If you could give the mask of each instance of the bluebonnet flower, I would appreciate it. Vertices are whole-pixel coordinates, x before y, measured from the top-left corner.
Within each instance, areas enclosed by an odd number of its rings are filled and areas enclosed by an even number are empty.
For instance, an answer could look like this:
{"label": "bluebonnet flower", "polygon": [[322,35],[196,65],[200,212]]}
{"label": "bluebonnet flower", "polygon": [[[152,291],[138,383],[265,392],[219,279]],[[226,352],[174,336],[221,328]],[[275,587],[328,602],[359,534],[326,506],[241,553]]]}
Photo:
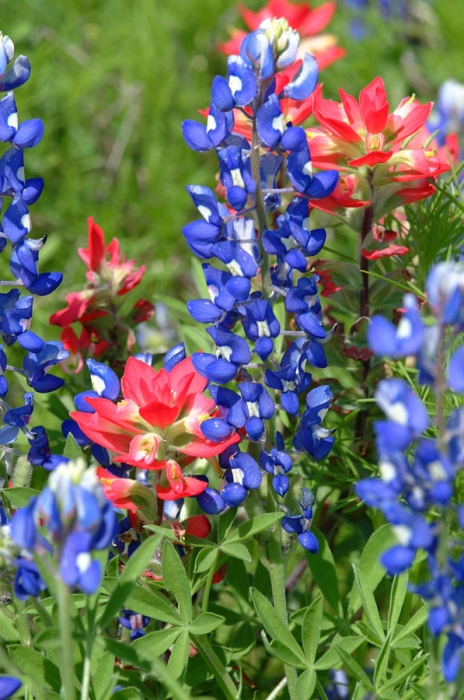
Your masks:
{"label": "bluebonnet flower", "polygon": [[121,610],[121,615],[118,619],[119,623],[125,628],[131,630],[130,639],[133,641],[145,635],[144,628],[150,623],[150,618],[130,610]]}
{"label": "bluebonnet flower", "polygon": [[272,485],[276,493],[283,498],[287,492],[290,485],[287,474],[292,469],[293,463],[291,456],[284,451],[284,442],[281,434],[277,431],[276,436],[276,447],[271,448],[269,453],[264,450],[260,452],[260,463],[263,469],[273,476]]}
{"label": "bluebonnet flower", "polygon": [[[419,549],[426,552],[429,579],[415,584],[411,589],[429,601],[429,630],[434,637],[444,633],[447,637],[442,659],[445,681],[452,682],[456,680],[464,650],[464,557],[461,546],[454,542],[445,524],[453,521],[461,528],[464,523],[464,505],[454,503],[454,480],[464,464],[464,413],[462,408],[455,409],[447,419],[443,412],[443,393],[448,389],[457,393],[464,390],[464,355],[460,346],[451,353],[446,376],[442,365],[444,356],[454,340],[456,331],[462,330],[464,318],[464,268],[462,263],[438,263],[430,272],[426,281],[428,304],[434,316],[434,324],[425,327],[420,318],[413,298],[406,296],[406,310],[397,329],[389,322],[378,318],[373,320],[370,331],[371,348],[379,350],[383,346],[388,357],[415,355],[419,371],[419,382],[428,384],[437,395],[439,436],[436,440],[422,435],[431,422],[424,405],[403,379],[395,378],[379,381],[375,399],[388,420],[375,422],[380,478],[363,479],[356,487],[357,494],[369,505],[380,509],[392,528],[398,542],[381,556],[382,563],[391,575],[400,574],[412,565]],[[436,512],[445,516],[437,519]]]}
{"label": "bluebonnet flower", "polygon": [[311,553],[317,553],[319,550],[319,543],[314,533],[310,530],[313,516],[313,506],[316,498],[309,488],[304,487],[302,490],[302,498],[300,502],[301,511],[301,515],[285,515],[282,519],[282,528],[289,533],[296,533],[298,541],[305,549]]}
{"label": "bluebonnet flower", "polygon": [[[14,90],[26,82],[30,74],[30,66],[26,57],[20,56],[13,62],[14,48],[12,40],[0,34],[0,91],[7,93],[0,100],[0,140],[9,146],[0,158],[0,210],[3,205],[3,198],[9,199],[0,228],[0,252],[9,253],[9,266],[13,277],[11,281],[4,279],[1,285],[13,287],[8,292],[0,294],[0,332],[5,346],[10,346],[17,342],[28,354],[24,357],[22,370],[8,363],[4,347],[0,351],[0,396],[5,400],[10,384],[4,375],[6,371],[22,374],[35,392],[50,392],[62,386],[63,380],[47,373],[49,368],[68,355],[59,343],[47,343],[31,330],[33,306],[33,295],[44,296],[54,291],[62,281],[62,274],[57,272],[39,272],[39,254],[46,242],[46,237],[36,240],[29,237],[31,226],[29,207],[37,201],[43,191],[43,180],[38,177],[26,179],[24,167],[24,149],[34,147],[40,143],[44,131],[42,121],[36,118],[19,123]],[[21,429],[31,442],[35,436],[36,441],[31,448],[30,455],[36,465],[48,463],[48,468],[52,468],[53,460],[49,451],[47,438],[41,433],[40,437],[29,431],[26,427],[31,418],[33,406],[33,394],[25,394],[25,406],[12,408],[4,400],[2,405],[4,426],[0,428],[0,443],[4,445],[16,440]],[[22,287],[32,294],[22,296],[19,287]]]}
{"label": "bluebonnet flower", "polygon": [[[217,351],[197,353],[191,358],[197,371],[208,379],[210,392],[219,409],[220,417],[201,425],[206,435],[226,434],[231,427],[242,432],[243,437],[261,445],[259,463],[234,446],[219,457],[225,476],[218,490],[209,485],[197,497],[198,503],[209,515],[242,504],[249,490],[260,487],[262,468],[272,476],[273,489],[280,498],[288,491],[292,458],[285,452],[283,437],[279,435],[275,446],[270,443],[268,421],[273,421],[276,407],[274,394],[277,390],[280,407],[298,420],[294,446],[319,460],[328,455],[333,443],[333,431],[320,425],[333,397],[326,386],[309,392],[305,411],[300,412],[300,398],[309,390],[312,378],[305,364],[321,367],[328,365],[322,344],[332,335],[323,328],[321,306],[317,292],[318,276],[308,274],[308,258],[321,252],[327,233],[322,229],[310,230],[310,199],[327,197],[339,182],[336,170],[313,174],[307,136],[302,127],[294,127],[284,118],[282,100],[305,101],[316,87],[318,75],[316,59],[306,53],[300,63],[295,63],[299,37],[284,19],[266,20],[242,42],[239,56],[229,56],[227,76],[213,79],[212,102],[206,127],[187,120],[182,128],[186,142],[196,150],[216,150],[219,163],[219,194],[226,197],[223,205],[208,187],[189,186],[187,190],[203,218],[186,225],[182,230],[193,253],[206,260],[217,259],[220,267],[204,262],[203,268],[210,298],[188,302],[188,310],[196,321],[210,325],[207,329]],[[317,549],[310,527],[308,506],[294,522],[299,541],[311,552]],[[277,88],[276,73],[294,65],[296,70]],[[275,182],[283,183],[283,192],[290,197],[284,206]],[[291,317],[291,330],[286,330],[280,319]],[[249,121],[249,128],[243,129],[243,116]],[[282,340],[290,334],[290,344]]]}
{"label": "bluebonnet flower", "polygon": [[37,551],[42,541],[38,531],[39,521],[45,529],[49,538],[56,548],[60,566],[60,576],[69,586],[78,586],[91,595],[98,588],[101,577],[101,570],[99,562],[92,558],[92,551],[105,549],[109,546],[114,536],[116,527],[116,518],[112,504],[104,498],[103,491],[94,468],[87,469],[83,461],[62,463],[51,474],[47,485],[38,497],[34,498],[27,507],[19,509],[13,517],[11,524],[11,535],[14,542],[19,546],[31,552]]}

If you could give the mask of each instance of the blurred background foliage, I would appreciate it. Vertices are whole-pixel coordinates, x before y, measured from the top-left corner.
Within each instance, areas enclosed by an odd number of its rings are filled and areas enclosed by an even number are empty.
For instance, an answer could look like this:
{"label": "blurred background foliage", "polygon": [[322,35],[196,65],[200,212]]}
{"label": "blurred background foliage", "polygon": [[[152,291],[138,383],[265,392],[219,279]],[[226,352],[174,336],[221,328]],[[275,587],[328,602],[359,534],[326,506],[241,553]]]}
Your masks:
{"label": "blurred background foliage", "polygon": [[[185,299],[193,294],[189,251],[182,238],[181,227],[197,215],[183,186],[194,183],[214,186],[216,166],[214,155],[190,152],[182,138],[180,126],[184,118],[196,118],[197,110],[209,104],[211,77],[225,69],[225,57],[216,49],[219,42],[228,39],[227,27],[242,26],[233,0],[191,0],[181,3],[170,0],[110,0],[23,0],[22,5],[0,0],[1,30],[15,41],[16,54],[27,54],[33,67],[29,83],[16,93],[20,120],[39,116],[45,123],[45,136],[40,146],[26,154],[27,175],[44,177],[46,190],[32,211],[35,236],[49,235],[47,246],[41,254],[42,268],[64,270],[65,280],[58,293],[38,303],[44,316],[61,307],[66,293],[84,287],[84,267],[77,255],[77,247],[86,245],[87,217],[92,216],[103,228],[109,241],[114,236],[120,237],[123,252],[148,267],[140,293],[155,301],[158,293]],[[321,75],[325,96],[336,97],[339,85],[354,95],[378,74],[384,78],[393,108],[403,96],[415,92],[421,100],[434,99],[439,84],[448,77],[463,81],[464,0],[392,0],[390,20],[383,17],[375,0],[362,3],[348,0],[340,2],[329,29],[347,51],[347,58],[328,67]],[[248,0],[246,5],[255,10],[264,4],[258,0]],[[406,4],[409,18],[406,22],[400,11]],[[313,7],[323,3],[313,0]]]}

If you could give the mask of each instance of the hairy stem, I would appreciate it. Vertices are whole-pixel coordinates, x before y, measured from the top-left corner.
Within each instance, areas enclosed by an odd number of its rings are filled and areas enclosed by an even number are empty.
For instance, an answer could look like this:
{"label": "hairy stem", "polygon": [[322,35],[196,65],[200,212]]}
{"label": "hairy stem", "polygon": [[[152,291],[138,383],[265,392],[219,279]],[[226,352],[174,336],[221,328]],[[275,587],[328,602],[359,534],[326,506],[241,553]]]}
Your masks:
{"label": "hairy stem", "polygon": [[[369,261],[362,253],[365,241],[371,230],[373,221],[373,203],[364,210],[363,222],[361,231],[359,255],[359,267],[361,274],[362,282],[359,297],[359,317],[369,319],[370,315],[369,290]],[[355,440],[358,441],[364,439],[367,417],[367,412],[364,407],[357,416],[355,432]],[[360,385],[365,398],[369,397],[368,378],[370,367],[370,359],[369,357],[361,361],[362,366],[361,373],[361,380]]]}
{"label": "hairy stem", "polygon": [[62,684],[66,700],[76,700],[75,674],[72,627],[72,619],[70,613],[70,592],[68,586],[61,579],[57,579],[57,585],[58,603],[60,634],[61,638],[61,658],[62,662],[61,671]]}
{"label": "hairy stem", "polygon": [[[269,563],[268,567],[271,581],[273,599],[274,607],[284,626],[288,627],[288,616],[286,594],[286,578],[285,565],[283,559],[281,536],[282,529],[279,522],[271,528],[269,547]],[[287,679],[290,700],[300,700],[300,696],[297,689],[297,674],[296,669],[288,665],[284,665],[285,674]],[[277,511],[277,505],[273,496],[272,485],[269,483],[268,487],[269,491],[268,506],[268,510]]]}

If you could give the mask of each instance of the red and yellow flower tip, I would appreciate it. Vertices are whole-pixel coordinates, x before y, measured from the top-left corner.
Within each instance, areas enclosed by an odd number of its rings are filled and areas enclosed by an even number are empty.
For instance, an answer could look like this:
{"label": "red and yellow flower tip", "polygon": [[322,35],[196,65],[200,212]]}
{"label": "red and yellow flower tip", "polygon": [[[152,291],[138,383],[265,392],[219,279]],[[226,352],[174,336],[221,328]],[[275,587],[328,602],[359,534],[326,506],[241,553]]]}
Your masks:
{"label": "red and yellow flower tip", "polygon": [[207,482],[190,476],[184,476],[182,469],[196,458],[210,458],[219,454],[232,444],[239,442],[239,437],[229,425],[218,416],[218,410],[214,401],[203,394],[208,381],[194,370],[191,358],[184,359],[168,371],[164,369],[158,371],[132,356],[127,362],[121,385],[123,398],[116,403],[106,398],[86,398],[94,413],[72,412],[71,416],[87,436],[96,443],[115,453],[114,462],[122,462],[141,469],[162,471],[157,488],[158,498],[168,500],[197,495],[207,487]]}
{"label": "red and yellow flower tip", "polygon": [[[322,33],[331,20],[336,8],[336,2],[328,2],[314,9],[309,3],[292,4],[286,0],[269,0],[266,6],[257,12],[253,12],[242,5],[238,7],[241,16],[250,31],[255,31],[263,21],[277,17],[286,19],[291,27],[299,32],[300,37],[299,56],[306,52],[311,54],[317,59],[319,71],[345,55],[345,50],[337,45],[337,40],[334,35]],[[228,42],[222,43],[219,47],[221,51],[228,55],[239,54],[241,43],[248,32],[237,29],[230,30],[231,38]]]}

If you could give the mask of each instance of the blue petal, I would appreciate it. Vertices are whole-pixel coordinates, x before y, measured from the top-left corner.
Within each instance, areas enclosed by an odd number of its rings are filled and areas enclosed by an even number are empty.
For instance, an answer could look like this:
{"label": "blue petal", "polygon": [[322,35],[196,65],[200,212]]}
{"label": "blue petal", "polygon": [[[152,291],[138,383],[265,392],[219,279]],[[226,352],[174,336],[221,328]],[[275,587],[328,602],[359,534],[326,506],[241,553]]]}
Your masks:
{"label": "blue petal", "polygon": [[214,442],[219,442],[229,437],[233,431],[233,427],[224,420],[217,417],[202,421],[200,425],[201,431],[206,438]]}
{"label": "blue petal", "polygon": [[193,150],[201,152],[202,151],[208,151],[212,149],[213,145],[207,134],[206,126],[192,120],[185,120],[182,124],[182,130],[183,136],[188,146]]}
{"label": "blue petal", "polygon": [[216,76],[213,80],[212,87],[212,101],[219,110],[224,111],[228,111],[234,108],[235,102],[229,85],[224,77],[220,76]]}
{"label": "blue petal", "polygon": [[231,507],[236,507],[243,503],[247,496],[248,492],[246,488],[240,484],[236,483],[229,483],[221,490],[220,494],[224,502]]}
{"label": "blue petal", "polygon": [[28,148],[36,146],[41,140],[43,136],[44,130],[43,122],[39,119],[32,119],[24,122],[20,125],[12,141],[17,146],[23,148]]}
{"label": "blue petal", "polygon": [[319,550],[319,543],[315,535],[311,531],[307,531],[298,535],[298,540],[301,545],[305,549],[312,554],[316,554]]}
{"label": "blue petal", "polygon": [[298,101],[304,100],[312,94],[318,82],[318,67],[316,59],[312,55],[305,53],[303,57],[303,61],[301,66],[291,82],[286,85],[283,91],[285,96]]}
{"label": "blue petal", "polygon": [[220,513],[226,509],[227,505],[218,492],[214,488],[207,487],[203,492],[196,497],[199,506],[205,513],[213,515]]}

